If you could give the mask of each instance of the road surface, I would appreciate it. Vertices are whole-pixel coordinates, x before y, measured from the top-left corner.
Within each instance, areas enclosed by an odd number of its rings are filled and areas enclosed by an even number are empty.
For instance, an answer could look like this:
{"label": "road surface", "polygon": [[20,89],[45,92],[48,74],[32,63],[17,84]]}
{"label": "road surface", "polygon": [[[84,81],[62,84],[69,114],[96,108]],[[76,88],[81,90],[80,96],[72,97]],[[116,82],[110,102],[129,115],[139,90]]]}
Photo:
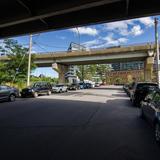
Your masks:
{"label": "road surface", "polygon": [[160,148],[155,142],[152,128],[143,120],[139,118],[139,109],[132,106],[129,99],[120,87],[110,86],[112,87],[103,87],[95,89],[81,90],[60,94],[54,94],[50,96],[41,96],[35,99],[31,98],[19,99],[15,102],[11,103],[6,102],[0,103],[0,160],[9,160],[13,159],[20,160],[152,160],[157,160],[160,156]]}

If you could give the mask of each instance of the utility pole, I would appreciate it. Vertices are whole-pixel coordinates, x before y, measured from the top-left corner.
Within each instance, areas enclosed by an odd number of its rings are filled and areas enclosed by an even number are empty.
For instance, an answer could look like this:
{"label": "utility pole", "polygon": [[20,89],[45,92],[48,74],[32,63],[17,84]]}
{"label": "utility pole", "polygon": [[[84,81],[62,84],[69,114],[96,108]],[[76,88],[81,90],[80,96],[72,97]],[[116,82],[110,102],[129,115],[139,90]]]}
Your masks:
{"label": "utility pole", "polygon": [[31,58],[32,44],[32,35],[30,35],[29,40],[29,47],[28,60],[28,69],[27,82],[27,86],[31,85],[30,84],[30,78],[31,64]]}
{"label": "utility pole", "polygon": [[155,18],[155,38],[156,52],[156,57],[157,71],[157,81],[159,88],[160,86],[160,77],[159,64],[159,44],[158,31],[158,18]]}
{"label": "utility pole", "polygon": [[[80,40],[80,33],[78,27],[76,27],[78,35],[78,39],[79,49],[79,53],[81,51]],[[81,68],[81,79],[84,83],[84,65],[82,65]]]}

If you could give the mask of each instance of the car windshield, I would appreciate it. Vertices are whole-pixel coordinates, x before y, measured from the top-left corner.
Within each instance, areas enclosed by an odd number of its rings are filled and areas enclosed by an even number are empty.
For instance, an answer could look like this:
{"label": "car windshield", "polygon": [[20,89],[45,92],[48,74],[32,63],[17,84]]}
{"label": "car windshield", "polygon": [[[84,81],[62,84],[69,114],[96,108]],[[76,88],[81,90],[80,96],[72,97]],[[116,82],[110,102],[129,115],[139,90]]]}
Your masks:
{"label": "car windshield", "polygon": [[137,85],[137,89],[141,89],[150,88],[157,88],[159,86],[157,84],[151,83],[142,83],[144,84],[139,84]]}
{"label": "car windshield", "polygon": [[31,86],[30,84],[30,88],[36,88],[41,86],[41,83],[33,83]]}
{"label": "car windshield", "polygon": [[63,85],[56,85],[53,87],[63,87]]}

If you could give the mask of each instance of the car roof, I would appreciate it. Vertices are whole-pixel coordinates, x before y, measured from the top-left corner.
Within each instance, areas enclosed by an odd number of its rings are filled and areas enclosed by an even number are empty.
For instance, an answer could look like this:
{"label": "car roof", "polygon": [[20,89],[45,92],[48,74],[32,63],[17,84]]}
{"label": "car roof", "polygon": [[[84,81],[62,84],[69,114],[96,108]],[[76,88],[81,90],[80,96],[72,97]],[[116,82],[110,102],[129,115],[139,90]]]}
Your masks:
{"label": "car roof", "polygon": [[155,82],[136,82],[136,84],[158,84]]}

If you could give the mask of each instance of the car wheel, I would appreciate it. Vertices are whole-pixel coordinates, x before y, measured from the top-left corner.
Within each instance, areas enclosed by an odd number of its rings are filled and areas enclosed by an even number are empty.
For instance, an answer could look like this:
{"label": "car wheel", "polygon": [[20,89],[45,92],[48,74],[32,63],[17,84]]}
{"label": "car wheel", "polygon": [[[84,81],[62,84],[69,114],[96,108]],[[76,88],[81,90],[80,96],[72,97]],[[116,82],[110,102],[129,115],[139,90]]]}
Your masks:
{"label": "car wheel", "polygon": [[47,95],[51,95],[51,91],[49,91],[48,90]]}
{"label": "car wheel", "polygon": [[36,92],[35,91],[33,95],[35,99],[37,96],[38,98],[38,93]]}
{"label": "car wheel", "polygon": [[160,127],[159,123],[156,123],[155,126],[155,138],[157,142],[160,142]]}
{"label": "car wheel", "polygon": [[12,93],[9,97],[9,100],[10,102],[14,102],[16,98],[17,97],[13,94]]}
{"label": "car wheel", "polygon": [[59,93],[62,93],[62,90],[60,89]]}

